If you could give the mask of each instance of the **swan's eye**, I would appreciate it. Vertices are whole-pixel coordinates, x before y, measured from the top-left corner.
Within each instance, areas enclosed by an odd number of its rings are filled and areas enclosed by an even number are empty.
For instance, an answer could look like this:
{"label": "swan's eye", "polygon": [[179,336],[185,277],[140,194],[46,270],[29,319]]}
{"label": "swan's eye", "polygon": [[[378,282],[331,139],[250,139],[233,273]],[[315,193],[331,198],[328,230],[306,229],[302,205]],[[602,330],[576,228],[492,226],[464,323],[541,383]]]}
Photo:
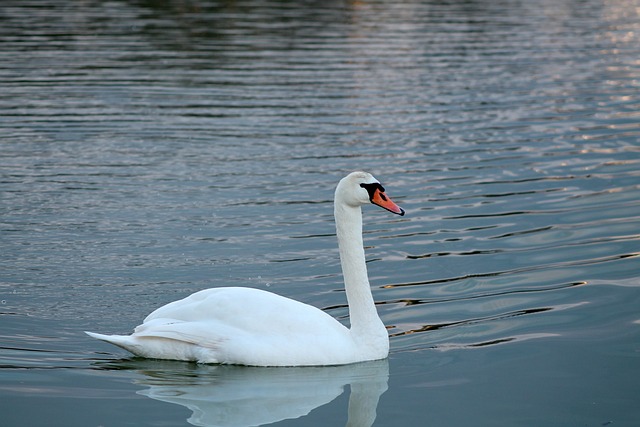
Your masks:
{"label": "swan's eye", "polygon": [[360,186],[365,189],[366,189],[369,195],[370,200],[372,200],[375,194],[376,190],[379,190],[381,193],[381,195],[384,199],[384,192],[385,190],[383,186],[379,183],[361,183]]}

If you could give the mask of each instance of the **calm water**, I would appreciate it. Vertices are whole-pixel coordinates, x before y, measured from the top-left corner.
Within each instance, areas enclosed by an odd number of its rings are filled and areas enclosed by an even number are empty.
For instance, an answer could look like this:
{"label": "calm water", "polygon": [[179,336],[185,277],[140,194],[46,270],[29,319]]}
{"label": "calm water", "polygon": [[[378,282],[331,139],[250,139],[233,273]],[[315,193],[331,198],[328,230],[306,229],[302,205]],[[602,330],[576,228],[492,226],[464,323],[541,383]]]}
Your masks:
{"label": "calm water", "polygon": [[[639,0],[353,2],[47,1],[3,1],[0,7],[0,402],[3,426],[241,426],[271,424],[290,426],[371,425],[384,426],[604,426],[636,426],[640,417],[640,8]],[[378,309],[392,336],[389,361],[343,367],[274,369],[213,366],[133,359],[125,352],[84,336],[82,330],[128,333],[154,308],[204,288],[228,285],[267,289],[317,306],[348,323],[332,217],[332,194],[338,179],[355,168],[373,172],[408,214],[400,219],[373,207],[365,210],[368,268]]]}

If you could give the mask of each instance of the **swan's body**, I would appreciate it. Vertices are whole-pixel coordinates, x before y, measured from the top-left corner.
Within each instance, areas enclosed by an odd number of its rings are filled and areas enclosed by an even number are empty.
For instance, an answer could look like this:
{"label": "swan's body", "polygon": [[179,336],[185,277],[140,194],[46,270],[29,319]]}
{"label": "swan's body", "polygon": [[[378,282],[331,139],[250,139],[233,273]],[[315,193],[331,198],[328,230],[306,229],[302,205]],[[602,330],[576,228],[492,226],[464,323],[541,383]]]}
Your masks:
{"label": "swan's body", "polygon": [[354,172],[341,180],[336,190],[334,209],[341,261],[350,315],[351,329],[346,327],[318,308],[265,291],[250,288],[232,287],[207,289],[161,307],[150,314],[132,335],[127,336],[87,333],[92,337],[114,344],[142,357],[215,363],[263,366],[292,366],[337,365],[386,358],[389,350],[388,334],[376,311],[367,275],[362,237],[361,205],[371,202],[402,216],[404,211],[387,198],[381,185],[372,175],[364,172]]}

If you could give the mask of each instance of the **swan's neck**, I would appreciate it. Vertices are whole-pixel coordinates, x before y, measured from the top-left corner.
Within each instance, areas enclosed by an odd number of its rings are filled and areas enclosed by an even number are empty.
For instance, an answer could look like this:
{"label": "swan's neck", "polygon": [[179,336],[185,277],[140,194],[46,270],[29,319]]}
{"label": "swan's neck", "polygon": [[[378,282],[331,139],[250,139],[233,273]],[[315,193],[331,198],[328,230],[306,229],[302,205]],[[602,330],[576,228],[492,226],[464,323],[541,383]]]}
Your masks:
{"label": "swan's neck", "polygon": [[371,291],[366,268],[362,232],[362,215],[360,206],[354,207],[343,204],[336,204],[335,211],[335,217],[340,256],[345,285],[346,295],[348,302],[352,336],[365,339],[373,337],[388,339],[386,330],[377,313]]}

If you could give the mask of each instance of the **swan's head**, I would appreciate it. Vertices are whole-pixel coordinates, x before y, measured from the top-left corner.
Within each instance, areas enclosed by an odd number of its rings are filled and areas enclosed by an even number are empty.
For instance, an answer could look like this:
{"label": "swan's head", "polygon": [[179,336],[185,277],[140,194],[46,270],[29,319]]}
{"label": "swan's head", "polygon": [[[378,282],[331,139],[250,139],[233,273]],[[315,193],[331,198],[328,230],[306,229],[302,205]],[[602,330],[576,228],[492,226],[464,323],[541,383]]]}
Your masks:
{"label": "swan's head", "polygon": [[368,203],[372,203],[381,207],[395,214],[404,215],[405,211],[397,205],[385,194],[385,190],[378,180],[369,173],[360,171],[349,174],[340,181],[336,189],[336,203],[343,203],[350,206],[357,207]]}

